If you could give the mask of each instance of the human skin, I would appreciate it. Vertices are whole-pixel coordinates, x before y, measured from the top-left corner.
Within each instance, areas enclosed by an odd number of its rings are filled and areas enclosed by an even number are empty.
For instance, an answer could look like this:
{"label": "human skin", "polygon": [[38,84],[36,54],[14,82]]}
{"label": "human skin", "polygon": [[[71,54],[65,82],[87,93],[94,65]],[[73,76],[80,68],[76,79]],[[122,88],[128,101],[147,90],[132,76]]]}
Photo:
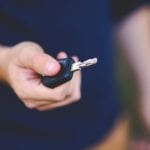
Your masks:
{"label": "human skin", "polygon": [[124,52],[134,72],[135,78],[136,76],[138,87],[139,93],[139,100],[137,101],[138,105],[139,114],[145,123],[150,132],[150,82],[150,7],[148,6],[144,6],[136,10],[130,15],[119,25],[117,29],[117,33],[122,45],[123,45]]}
{"label": "human skin", "polygon": [[[0,46],[0,81],[4,82],[13,89],[16,94],[26,107],[30,109],[36,109],[40,111],[49,110],[64,106],[70,104],[79,100],[81,96],[80,88],[81,82],[81,75],[80,71],[75,72],[72,79],[68,82],[53,89],[45,87],[41,82],[39,74],[41,75],[54,76],[59,72],[60,68],[60,64],[51,56],[45,53],[43,49],[37,43],[31,42],[22,42],[12,47]],[[64,58],[68,55],[64,52],[60,52],[56,58]],[[74,56],[75,61],[79,59],[75,56]]]}

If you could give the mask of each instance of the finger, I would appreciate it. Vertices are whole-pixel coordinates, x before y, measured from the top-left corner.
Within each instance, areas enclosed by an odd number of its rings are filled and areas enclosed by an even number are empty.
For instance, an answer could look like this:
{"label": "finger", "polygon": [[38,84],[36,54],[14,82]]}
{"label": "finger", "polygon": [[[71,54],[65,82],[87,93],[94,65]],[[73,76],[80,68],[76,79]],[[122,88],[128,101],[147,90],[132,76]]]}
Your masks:
{"label": "finger", "polygon": [[40,111],[50,110],[54,109],[68,105],[76,102],[80,99],[80,92],[77,86],[76,86],[75,90],[73,94],[68,96],[63,100],[59,102],[53,103],[46,105],[42,105],[36,108]]}
{"label": "finger", "polygon": [[59,52],[57,56],[57,59],[60,59],[67,58],[67,54],[66,53],[62,51],[63,52]]}
{"label": "finger", "polygon": [[51,76],[55,75],[59,72],[60,68],[60,65],[59,64],[55,59],[48,55],[43,53],[44,54],[37,54],[32,57],[31,60],[28,60],[28,67],[31,67],[33,70],[42,75]]}
{"label": "finger", "polygon": [[[39,82],[37,82],[33,84],[29,83],[31,82],[26,82],[26,83],[23,88],[22,90],[26,92],[24,95],[29,99],[42,100],[60,101],[63,100],[66,95],[67,95],[69,87],[70,87],[70,82],[71,81],[67,82],[66,83],[55,88],[54,89],[48,88],[41,83]],[[24,90],[24,89],[28,89],[29,90]]]}
{"label": "finger", "polygon": [[25,48],[24,48],[19,56],[19,60],[21,63],[22,67],[25,67],[33,70],[38,73],[42,75],[47,75],[51,76],[56,74],[58,73],[60,69],[60,65],[57,60],[53,58],[53,57],[49,55],[44,53],[44,52],[37,50],[35,46],[34,48],[31,46],[32,47],[28,46]]}
{"label": "finger", "polygon": [[[78,72],[77,70],[74,74],[73,81],[75,82],[74,85],[75,83],[74,92],[75,90],[74,95],[75,93],[74,97],[77,99],[75,100],[79,100],[81,97],[81,86],[82,80],[81,82],[82,73],[80,69]],[[79,61],[79,57],[77,56],[72,56],[72,57],[75,61],[75,62]],[[79,82],[76,82],[77,81]],[[76,83],[78,84],[75,84]]]}
{"label": "finger", "polygon": [[68,90],[67,88],[67,93],[68,95],[72,95],[72,94],[74,91],[75,86],[77,86],[79,81],[77,77],[78,76],[76,71],[75,73],[74,71],[72,79],[70,80],[70,84]]}
{"label": "finger", "polygon": [[72,58],[73,58],[75,62],[79,61],[79,58],[76,56],[72,56]]}
{"label": "finger", "polygon": [[53,110],[51,109],[62,107],[70,104],[73,102],[69,99],[71,98],[69,96],[68,98],[60,102],[50,104],[46,105],[43,105],[42,107],[42,105],[37,108],[37,110],[42,111],[49,110]]}
{"label": "finger", "polygon": [[79,71],[75,73],[73,79],[72,84],[75,85],[71,87],[73,87],[72,90],[73,91],[68,92],[69,95],[68,96],[64,98],[64,100],[54,103],[49,104],[47,105],[43,105],[42,107],[42,105],[37,108],[37,109],[41,111],[54,109],[55,108],[62,107],[66,105],[68,105],[72,103],[77,102],[79,99],[80,101],[81,95],[81,72]]}
{"label": "finger", "polygon": [[[73,73],[73,76],[71,82],[69,90],[68,88],[69,93],[73,93],[73,92],[75,88],[76,86],[76,88],[81,86],[78,85],[80,85],[81,79],[81,72],[77,71]],[[73,58],[75,62],[79,61],[79,58],[76,56],[72,56],[72,58]]]}
{"label": "finger", "polygon": [[78,101],[81,97],[81,71],[76,71],[74,74],[73,79],[73,83],[72,83],[74,86],[73,90],[72,95],[74,99],[74,101]]}
{"label": "finger", "polygon": [[45,105],[51,104],[54,102],[50,101],[40,101],[28,99],[29,100],[24,100],[23,102],[27,108],[32,109],[38,108],[38,107],[42,105],[42,106]]}

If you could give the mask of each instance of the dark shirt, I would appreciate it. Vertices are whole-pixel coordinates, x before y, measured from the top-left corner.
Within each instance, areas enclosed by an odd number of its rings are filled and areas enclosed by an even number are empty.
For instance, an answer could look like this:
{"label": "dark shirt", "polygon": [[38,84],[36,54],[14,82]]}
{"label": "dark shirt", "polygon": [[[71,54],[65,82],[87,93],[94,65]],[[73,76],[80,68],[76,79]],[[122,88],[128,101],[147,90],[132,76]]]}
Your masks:
{"label": "dark shirt", "polygon": [[5,86],[0,85],[0,98],[1,102],[0,109],[0,145],[1,149],[6,150],[12,149],[17,150],[42,150],[40,149],[49,150],[79,150],[100,141],[111,129],[120,112],[120,106],[116,94],[115,82],[113,72],[113,55],[111,39],[110,4],[110,0],[44,0],[0,0],[0,43],[11,46],[22,41],[33,41],[39,43],[44,48],[45,52],[55,57],[57,53],[62,50],[66,51],[70,56],[76,54],[82,60],[92,57],[98,57],[98,64],[88,69],[83,70],[82,93],[82,97],[80,102],[51,111],[41,112],[34,110],[30,110],[24,106],[11,89]]}

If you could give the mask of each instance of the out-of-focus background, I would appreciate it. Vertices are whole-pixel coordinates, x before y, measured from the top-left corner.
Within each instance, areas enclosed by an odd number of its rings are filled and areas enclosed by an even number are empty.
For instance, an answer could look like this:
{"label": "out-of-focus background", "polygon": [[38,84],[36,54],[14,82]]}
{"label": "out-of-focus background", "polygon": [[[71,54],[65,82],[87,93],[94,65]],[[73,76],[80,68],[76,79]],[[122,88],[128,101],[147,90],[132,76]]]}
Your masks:
{"label": "out-of-focus background", "polygon": [[121,48],[119,47],[117,47],[116,66],[116,73],[118,85],[119,94],[120,98],[122,101],[124,109],[125,110],[130,123],[130,132],[129,132],[131,140],[136,140],[134,141],[143,140],[149,140],[150,135],[146,128],[142,119],[141,119],[138,107],[138,89],[136,84],[136,80],[132,70],[125,57]]}
{"label": "out-of-focus background", "polygon": [[[117,43],[116,50],[115,57],[116,61],[116,77],[118,85],[118,92],[128,119],[130,124],[130,128],[129,135],[130,139],[129,142],[134,143],[135,143],[136,147],[130,149],[133,150],[150,150],[150,130],[149,132],[147,128],[146,130],[146,125],[143,118],[141,115],[140,111],[141,109],[139,99],[140,101],[139,94],[139,93],[136,79],[137,75],[134,75],[134,72],[131,67],[131,63],[129,64],[125,55],[125,50],[121,47],[122,45],[116,41],[115,42]],[[136,1],[128,0],[124,1],[114,0],[112,5],[113,7],[113,12],[115,17],[113,19],[120,22],[125,20],[127,16],[128,17],[133,14],[134,14],[135,11],[141,7],[145,6],[149,9],[149,0],[142,0]],[[140,142],[143,145],[145,144],[145,143],[149,145],[148,148],[144,148],[144,146],[140,146],[142,148],[138,148]],[[129,39],[134,43],[135,43],[134,38],[133,39]],[[141,18],[144,17],[143,15]]]}

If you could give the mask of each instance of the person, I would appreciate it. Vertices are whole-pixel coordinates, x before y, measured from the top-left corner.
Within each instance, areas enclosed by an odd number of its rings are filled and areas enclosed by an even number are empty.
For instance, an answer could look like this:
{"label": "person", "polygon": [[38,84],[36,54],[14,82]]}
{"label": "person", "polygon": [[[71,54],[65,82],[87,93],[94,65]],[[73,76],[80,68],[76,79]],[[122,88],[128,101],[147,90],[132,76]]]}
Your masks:
{"label": "person", "polygon": [[[134,108],[133,112],[138,116],[139,120],[143,125],[143,127],[147,128],[147,135],[149,135],[150,124],[149,123],[150,120],[149,115],[149,93],[149,74],[150,72],[148,64],[149,64],[149,60],[148,58],[150,51],[149,52],[150,47],[149,42],[150,37],[149,36],[149,32],[150,26],[149,28],[150,22],[150,10],[149,5],[145,5],[144,7],[140,7],[139,9],[135,9],[132,14],[128,16],[123,20],[119,26],[119,29],[117,28],[118,35],[124,50],[125,50],[125,57],[127,57],[129,63],[132,68],[134,75],[137,87],[137,89],[138,93],[136,93],[137,97],[135,100]],[[129,147],[128,149],[135,150],[142,150],[149,149],[149,140],[146,139],[150,137],[142,136],[135,136],[131,138],[130,136]],[[150,0],[149,2],[148,0],[146,4],[149,4]],[[137,131],[137,134],[140,134],[140,132]]]}
{"label": "person", "polygon": [[[113,126],[118,122],[118,118],[122,117],[122,112],[120,104],[118,100],[115,88],[115,81],[113,71],[113,57],[111,33],[111,21],[109,17],[109,5],[111,1],[104,0],[88,1],[73,1],[47,0],[43,1],[39,0],[5,0],[0,1],[0,43],[2,44],[0,48],[0,78],[2,82],[0,96],[1,100],[0,111],[0,118],[1,122],[0,127],[0,145],[2,149],[13,149],[17,150],[32,149],[45,149],[60,150],[58,149],[79,150],[88,148],[97,143],[102,141],[106,135],[110,132]],[[45,75],[52,76],[57,74],[60,70],[60,66],[54,57],[58,58],[73,57],[75,61],[81,60],[87,58],[96,56],[100,60],[98,64],[82,72],[82,88],[81,85],[81,72],[79,71],[74,73],[72,80],[60,86],[53,89],[48,88],[41,84],[40,75]]]}

